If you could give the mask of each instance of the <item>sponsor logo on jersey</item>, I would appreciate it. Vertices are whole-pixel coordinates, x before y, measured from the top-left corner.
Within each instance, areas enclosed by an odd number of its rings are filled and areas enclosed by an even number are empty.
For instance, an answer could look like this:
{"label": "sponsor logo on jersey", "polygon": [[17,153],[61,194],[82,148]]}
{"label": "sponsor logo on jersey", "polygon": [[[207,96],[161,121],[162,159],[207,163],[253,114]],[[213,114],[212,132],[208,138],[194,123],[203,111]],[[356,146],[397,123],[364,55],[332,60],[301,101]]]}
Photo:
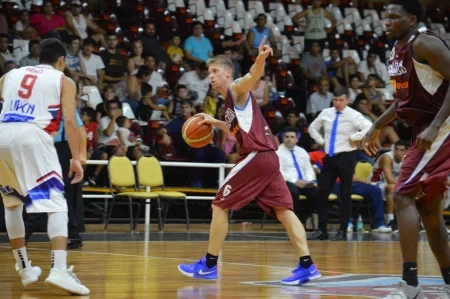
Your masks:
{"label": "sponsor logo on jersey", "polygon": [[408,89],[409,87],[409,82],[407,81],[402,82],[398,82],[395,80],[391,80],[390,82],[394,89],[394,92],[396,92],[403,89]]}
{"label": "sponsor logo on jersey", "polygon": [[5,113],[4,117],[2,121],[5,122],[28,122],[34,119],[34,115],[36,110],[36,106],[35,104],[31,104],[17,99],[18,100],[11,101],[9,109],[9,111]]}
{"label": "sponsor logo on jersey", "polygon": [[232,109],[228,108],[225,113],[225,122],[227,123],[228,127],[231,127],[231,123],[232,123],[236,116],[234,111]]}
{"label": "sponsor logo on jersey", "polygon": [[388,73],[391,77],[400,76],[408,73],[407,72],[406,68],[403,65],[403,61],[399,61],[401,62],[396,62],[389,65],[388,69]]}

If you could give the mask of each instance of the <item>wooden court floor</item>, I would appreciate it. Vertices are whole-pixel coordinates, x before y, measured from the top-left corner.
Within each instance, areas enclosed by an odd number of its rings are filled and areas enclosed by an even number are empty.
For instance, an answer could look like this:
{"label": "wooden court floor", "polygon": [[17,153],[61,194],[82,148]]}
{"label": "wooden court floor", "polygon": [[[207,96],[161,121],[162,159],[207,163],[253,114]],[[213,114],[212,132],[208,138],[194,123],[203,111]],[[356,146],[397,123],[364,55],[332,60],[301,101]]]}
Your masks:
{"label": "wooden court floor", "polygon": [[[128,225],[111,225],[108,233],[103,233],[98,225],[88,226],[83,249],[69,251],[69,265],[75,265],[75,272],[80,279],[91,291],[91,295],[80,298],[257,298],[381,298],[391,290],[398,281],[402,262],[397,237],[392,235],[351,234],[351,241],[342,242],[322,241],[309,242],[313,259],[317,264],[324,278],[302,286],[282,286],[277,280],[288,276],[296,264],[297,257],[281,226],[274,224],[267,225],[263,231],[259,231],[259,226],[243,228],[239,225],[232,225],[219,262],[219,280],[212,282],[192,280],[180,274],[176,268],[179,263],[196,261],[206,252],[209,225],[196,224],[188,235],[182,225],[167,225],[164,233],[158,233],[153,226],[151,232],[145,232],[143,227],[139,228],[140,232],[132,235],[127,232]],[[67,296],[64,292],[46,287],[43,282],[48,274],[50,255],[48,239],[44,234],[33,235],[28,246],[28,254],[34,265],[42,266],[43,272],[40,281],[28,289],[23,289],[19,277],[14,270],[14,261],[6,235],[0,234],[0,298],[62,298]],[[436,298],[436,289],[442,285],[438,266],[423,235],[419,244],[419,273],[428,298]]]}

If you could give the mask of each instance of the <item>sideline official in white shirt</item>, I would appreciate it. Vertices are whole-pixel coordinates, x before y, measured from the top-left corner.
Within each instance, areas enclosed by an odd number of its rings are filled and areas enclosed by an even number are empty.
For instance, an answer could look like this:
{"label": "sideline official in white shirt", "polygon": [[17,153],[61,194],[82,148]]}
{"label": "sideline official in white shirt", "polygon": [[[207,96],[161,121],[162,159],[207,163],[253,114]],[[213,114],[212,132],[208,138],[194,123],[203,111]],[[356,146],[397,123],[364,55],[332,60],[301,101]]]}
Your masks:
{"label": "sideline official in white shirt", "polygon": [[[280,164],[280,171],[287,185],[293,199],[295,214],[300,214],[300,218],[303,223],[305,223],[307,217],[310,216],[315,208],[317,200],[317,193],[316,176],[310,161],[310,156],[304,149],[296,145],[301,137],[299,131],[294,127],[286,127],[282,134],[283,144],[281,144],[276,152],[279,158]],[[306,203],[307,203],[306,207],[300,207],[299,195],[304,195],[307,199]]]}
{"label": "sideline official in white shirt", "polygon": [[362,114],[347,106],[349,102],[348,90],[342,87],[334,91],[333,106],[335,107],[324,109],[309,127],[309,131],[310,135],[318,144],[323,145],[324,149],[327,154],[323,161],[323,167],[319,179],[318,203],[317,207],[319,216],[319,230],[312,235],[311,240],[324,240],[328,239],[327,227],[328,221],[328,198],[338,177],[340,178],[340,191],[341,195],[340,212],[341,216],[340,230],[333,240],[346,240],[346,232],[351,210],[351,192],[353,175],[357,160],[358,145],[372,125]]}

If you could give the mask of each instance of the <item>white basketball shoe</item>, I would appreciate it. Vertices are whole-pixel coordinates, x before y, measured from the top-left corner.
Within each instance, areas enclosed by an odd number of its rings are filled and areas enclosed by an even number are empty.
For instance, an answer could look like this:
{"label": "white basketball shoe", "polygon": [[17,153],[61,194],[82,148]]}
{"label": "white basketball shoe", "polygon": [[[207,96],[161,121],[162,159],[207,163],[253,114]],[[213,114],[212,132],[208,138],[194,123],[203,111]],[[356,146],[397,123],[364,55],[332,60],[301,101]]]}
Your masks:
{"label": "white basketball shoe", "polygon": [[41,268],[36,266],[34,267],[31,266],[31,259],[29,262],[29,267],[26,268],[22,270],[20,270],[18,265],[16,262],[15,267],[16,272],[18,272],[21,278],[23,286],[26,287],[36,282],[39,278],[42,273],[42,272]]}
{"label": "white basketball shoe", "polygon": [[74,266],[69,267],[66,271],[52,268],[48,277],[45,281],[46,284],[49,285],[60,288],[71,294],[80,295],[90,295],[90,290],[82,284],[73,272]]}

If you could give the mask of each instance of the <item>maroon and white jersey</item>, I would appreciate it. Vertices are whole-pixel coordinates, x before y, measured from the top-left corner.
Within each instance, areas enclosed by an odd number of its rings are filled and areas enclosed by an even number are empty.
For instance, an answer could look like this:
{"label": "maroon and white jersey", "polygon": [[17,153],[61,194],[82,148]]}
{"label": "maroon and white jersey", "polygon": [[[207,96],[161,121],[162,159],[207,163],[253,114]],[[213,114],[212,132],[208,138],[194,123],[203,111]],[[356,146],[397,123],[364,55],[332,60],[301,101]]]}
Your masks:
{"label": "maroon and white jersey", "polygon": [[247,100],[244,107],[241,109],[235,106],[233,97],[230,89],[228,87],[228,92],[226,97],[224,106],[225,110],[224,119],[228,126],[232,135],[234,136],[239,146],[239,155],[244,156],[252,152],[275,151],[278,149],[277,148],[274,137],[262,114],[260,107],[257,104],[251,92],[249,92]]}
{"label": "maroon and white jersey", "polygon": [[449,82],[445,80],[441,74],[437,72],[429,65],[416,61],[413,56],[413,44],[416,38],[421,34],[425,34],[437,37],[434,33],[422,26],[413,34],[405,45],[401,46],[395,44],[390,56],[388,70],[395,93],[394,95],[397,115],[400,119],[411,121],[415,129],[414,135],[425,128],[435,117],[442,105],[448,89]]}

